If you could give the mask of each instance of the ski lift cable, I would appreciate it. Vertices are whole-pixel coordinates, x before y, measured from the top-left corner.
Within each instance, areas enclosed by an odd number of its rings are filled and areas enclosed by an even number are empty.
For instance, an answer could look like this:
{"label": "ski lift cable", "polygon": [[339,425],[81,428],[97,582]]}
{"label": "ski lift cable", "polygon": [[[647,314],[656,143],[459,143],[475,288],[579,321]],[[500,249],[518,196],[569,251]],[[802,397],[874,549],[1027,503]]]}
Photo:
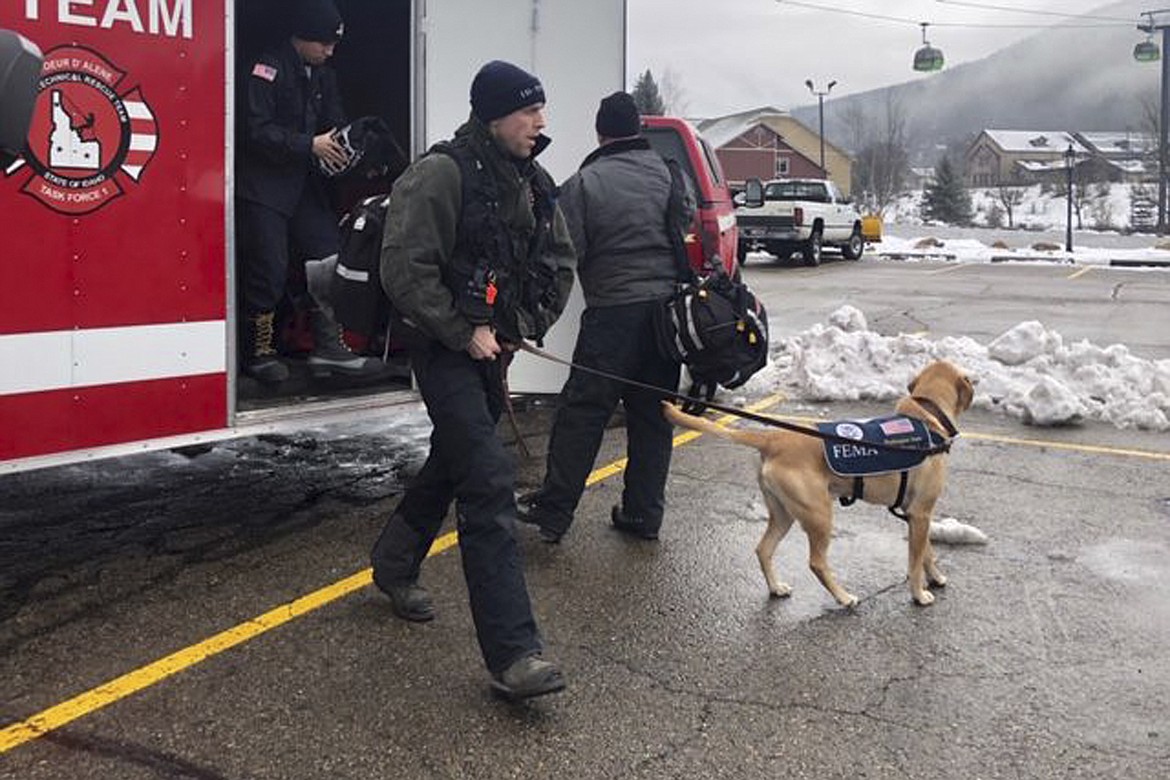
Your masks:
{"label": "ski lift cable", "polygon": [[[936,27],[974,29],[1084,29],[1129,26],[1133,24],[1132,19],[1124,22],[1083,23],[1079,24],[1061,23],[1047,24],[1008,23],[935,22],[930,22],[929,26]],[[906,17],[900,17],[861,11],[802,0],[776,0],[777,4],[837,13],[852,16],[910,25],[919,26],[923,23],[919,20]]]}
{"label": "ski lift cable", "polygon": [[1056,11],[1049,11],[1034,9],[1030,9],[979,2],[972,0],[935,0],[936,3],[950,5],[1031,15],[1090,20],[1118,22],[1131,25],[1132,19],[1126,18],[1088,14],[1073,14]]}

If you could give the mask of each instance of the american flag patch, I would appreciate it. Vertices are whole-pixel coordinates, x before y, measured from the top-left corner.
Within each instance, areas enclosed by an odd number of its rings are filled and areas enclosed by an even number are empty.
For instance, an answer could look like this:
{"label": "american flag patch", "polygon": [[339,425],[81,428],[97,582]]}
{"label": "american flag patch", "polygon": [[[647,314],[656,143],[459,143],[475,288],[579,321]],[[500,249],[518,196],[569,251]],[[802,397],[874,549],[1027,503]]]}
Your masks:
{"label": "american flag patch", "polygon": [[276,68],[264,63],[256,63],[251,71],[252,75],[271,82],[275,80],[278,72]]}
{"label": "american flag patch", "polygon": [[912,422],[905,418],[900,417],[888,420],[880,424],[880,428],[885,435],[892,435],[913,433],[914,429]]}

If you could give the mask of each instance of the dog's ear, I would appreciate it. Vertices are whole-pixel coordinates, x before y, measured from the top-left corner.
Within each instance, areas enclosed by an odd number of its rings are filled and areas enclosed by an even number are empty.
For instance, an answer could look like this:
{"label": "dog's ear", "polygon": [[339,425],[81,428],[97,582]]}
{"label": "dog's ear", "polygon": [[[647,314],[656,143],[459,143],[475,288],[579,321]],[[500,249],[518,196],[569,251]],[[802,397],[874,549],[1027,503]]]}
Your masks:
{"label": "dog's ear", "polygon": [[913,394],[918,381],[921,374],[916,374],[910,381],[907,386],[907,393]]}
{"label": "dog's ear", "polygon": [[958,396],[958,410],[963,411],[968,409],[973,401],[974,389],[974,382],[964,374],[959,374],[956,381],[956,385]]}

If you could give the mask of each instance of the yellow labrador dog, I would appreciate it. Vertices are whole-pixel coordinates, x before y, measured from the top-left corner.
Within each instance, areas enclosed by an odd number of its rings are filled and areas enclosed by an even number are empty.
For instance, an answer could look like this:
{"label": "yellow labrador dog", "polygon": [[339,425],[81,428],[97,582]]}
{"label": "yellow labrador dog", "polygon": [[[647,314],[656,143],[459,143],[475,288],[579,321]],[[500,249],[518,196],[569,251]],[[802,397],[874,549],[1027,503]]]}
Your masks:
{"label": "yellow labrador dog", "polygon": [[[909,525],[909,589],[915,603],[929,606],[935,598],[926,585],[944,586],[947,578],[940,572],[929,538],[931,516],[945,483],[947,466],[945,453],[930,455],[919,466],[903,471],[863,477],[862,483],[852,476],[842,476],[831,470],[826,460],[825,443],[820,438],[784,429],[727,429],[703,418],[684,413],[670,403],[664,402],[664,415],[675,424],[753,447],[761,453],[759,482],[769,513],[768,526],[755,551],[773,597],[786,597],[792,588],[777,577],[772,561],[775,550],[796,519],[809,539],[809,566],[821,583],[842,606],[853,607],[858,599],[839,584],[826,560],[832,533],[833,498],[852,497],[902,510]],[[932,431],[947,440],[957,434],[954,423],[960,413],[969,408],[974,395],[973,382],[953,364],[941,360],[930,363],[908,384],[909,395],[897,402],[896,413],[922,421]]]}

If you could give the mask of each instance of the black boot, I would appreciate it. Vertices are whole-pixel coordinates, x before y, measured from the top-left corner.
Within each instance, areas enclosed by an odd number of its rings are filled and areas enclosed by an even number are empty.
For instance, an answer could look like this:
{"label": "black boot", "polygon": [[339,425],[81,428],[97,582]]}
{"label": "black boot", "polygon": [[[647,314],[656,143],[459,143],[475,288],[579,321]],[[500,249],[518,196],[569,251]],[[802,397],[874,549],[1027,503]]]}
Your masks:
{"label": "black boot", "polygon": [[289,369],[279,358],[275,348],[274,312],[269,311],[255,314],[249,317],[245,338],[242,369],[244,373],[265,384],[276,385],[289,379]]}

